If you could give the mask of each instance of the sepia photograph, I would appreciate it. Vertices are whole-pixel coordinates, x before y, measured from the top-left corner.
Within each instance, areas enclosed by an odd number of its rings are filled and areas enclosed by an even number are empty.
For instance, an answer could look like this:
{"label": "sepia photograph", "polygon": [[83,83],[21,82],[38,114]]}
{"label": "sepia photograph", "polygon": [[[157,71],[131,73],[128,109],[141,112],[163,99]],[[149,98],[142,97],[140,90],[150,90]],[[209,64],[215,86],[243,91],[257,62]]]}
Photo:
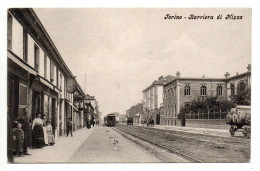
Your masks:
{"label": "sepia photograph", "polygon": [[7,114],[1,114],[7,118],[4,124],[7,128],[7,146],[6,151],[8,164],[63,163],[64,164],[81,163],[251,163],[251,98],[251,73],[252,41],[252,8],[246,8],[7,8],[7,15],[7,78],[5,83],[7,87]]}

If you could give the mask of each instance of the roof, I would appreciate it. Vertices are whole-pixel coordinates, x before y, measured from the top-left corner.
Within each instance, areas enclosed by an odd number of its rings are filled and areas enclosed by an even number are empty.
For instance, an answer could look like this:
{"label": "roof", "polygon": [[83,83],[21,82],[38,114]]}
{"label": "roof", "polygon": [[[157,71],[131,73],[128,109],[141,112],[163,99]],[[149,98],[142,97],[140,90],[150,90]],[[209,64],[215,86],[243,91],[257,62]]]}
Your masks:
{"label": "roof", "polygon": [[143,92],[147,90],[156,85],[162,85],[162,86],[167,83],[171,81],[176,78],[176,77],[169,75],[165,76],[167,77],[160,77],[160,79],[156,80],[149,86],[142,91]]}
{"label": "roof", "polygon": [[44,46],[41,48],[44,48],[46,53],[51,54],[50,57],[53,58],[56,63],[63,72],[69,77],[74,77],[74,76],[70,70],[61,56],[55,45],[48,34],[41,22],[32,8],[11,8],[9,10],[14,17],[22,24],[38,44]]}
{"label": "roof", "polygon": [[180,77],[178,78],[176,77],[172,80],[165,84],[163,85],[166,86],[178,80],[185,80],[183,81],[189,80],[204,81],[221,81],[225,82],[229,80],[234,79],[238,77],[245,76],[243,75],[251,74],[251,71],[247,72],[237,75],[231,77],[223,78],[206,78],[190,77]]}
{"label": "roof", "polygon": [[93,96],[91,96],[88,94],[85,95],[85,100],[95,100],[95,97]]}

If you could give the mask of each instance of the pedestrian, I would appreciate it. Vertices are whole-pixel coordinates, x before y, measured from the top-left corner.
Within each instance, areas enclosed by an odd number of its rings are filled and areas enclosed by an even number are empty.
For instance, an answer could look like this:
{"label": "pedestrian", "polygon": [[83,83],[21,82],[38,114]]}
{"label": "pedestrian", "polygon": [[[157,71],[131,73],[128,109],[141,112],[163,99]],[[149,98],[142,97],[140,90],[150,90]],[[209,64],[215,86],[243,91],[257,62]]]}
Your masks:
{"label": "pedestrian", "polygon": [[67,124],[67,136],[68,136],[70,132],[71,134],[71,138],[73,136],[72,131],[72,121],[69,117]]}
{"label": "pedestrian", "polygon": [[23,155],[23,147],[24,135],[24,131],[22,129],[22,125],[21,123],[17,123],[17,128],[14,129],[14,133],[15,147],[18,157],[22,157]]}
{"label": "pedestrian", "polygon": [[43,127],[44,141],[44,146],[47,146],[48,144],[48,136],[47,132],[46,127],[47,116],[45,115],[43,115],[42,118],[43,123]]}
{"label": "pedestrian", "polygon": [[37,118],[36,117],[33,121],[32,127],[34,138],[34,144],[36,148],[42,148],[44,145],[45,144],[44,139],[43,126],[43,122],[41,118],[41,114],[39,114],[38,113]]}
{"label": "pedestrian", "polygon": [[91,124],[89,119],[87,117],[86,121],[87,127],[89,130],[91,128]]}
{"label": "pedestrian", "polygon": [[94,128],[95,122],[94,118],[92,121],[93,128]]}
{"label": "pedestrian", "polygon": [[28,118],[28,107],[25,107],[23,110],[23,114],[19,115],[15,120],[20,123],[22,124],[22,128],[20,129],[22,129],[24,133],[23,150],[23,154],[26,155],[31,155],[28,152],[27,148],[32,146],[32,142],[31,127],[30,129],[31,124]]}
{"label": "pedestrian", "polygon": [[143,127],[144,125],[144,120],[141,120],[141,123]]}
{"label": "pedestrian", "polygon": [[154,119],[151,119],[151,127],[154,127]]}
{"label": "pedestrian", "polygon": [[52,133],[52,127],[49,120],[48,122],[47,120],[46,125],[46,129],[48,136],[48,143],[51,147],[52,146],[55,144],[54,138],[54,135]]}

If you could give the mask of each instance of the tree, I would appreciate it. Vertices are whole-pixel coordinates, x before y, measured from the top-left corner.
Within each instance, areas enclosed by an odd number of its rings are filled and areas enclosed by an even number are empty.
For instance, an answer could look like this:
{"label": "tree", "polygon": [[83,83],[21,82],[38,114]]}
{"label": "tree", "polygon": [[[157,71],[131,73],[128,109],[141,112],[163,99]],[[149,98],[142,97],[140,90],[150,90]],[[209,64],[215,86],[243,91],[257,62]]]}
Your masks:
{"label": "tree", "polygon": [[232,99],[234,102],[235,103],[238,105],[251,105],[251,88],[249,87],[245,89],[239,89],[238,88],[237,93]]}

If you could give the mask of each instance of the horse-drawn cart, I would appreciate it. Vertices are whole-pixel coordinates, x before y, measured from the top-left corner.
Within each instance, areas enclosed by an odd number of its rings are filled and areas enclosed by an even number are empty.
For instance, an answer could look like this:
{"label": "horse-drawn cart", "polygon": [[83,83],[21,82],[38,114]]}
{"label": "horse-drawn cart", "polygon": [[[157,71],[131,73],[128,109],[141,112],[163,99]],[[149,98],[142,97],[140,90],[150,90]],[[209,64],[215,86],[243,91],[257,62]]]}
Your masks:
{"label": "horse-drawn cart", "polygon": [[226,118],[226,123],[230,125],[231,125],[230,129],[229,131],[232,137],[234,136],[236,131],[241,130],[246,138],[251,138],[251,106],[245,106],[239,105],[234,108],[231,108],[231,109]]}

